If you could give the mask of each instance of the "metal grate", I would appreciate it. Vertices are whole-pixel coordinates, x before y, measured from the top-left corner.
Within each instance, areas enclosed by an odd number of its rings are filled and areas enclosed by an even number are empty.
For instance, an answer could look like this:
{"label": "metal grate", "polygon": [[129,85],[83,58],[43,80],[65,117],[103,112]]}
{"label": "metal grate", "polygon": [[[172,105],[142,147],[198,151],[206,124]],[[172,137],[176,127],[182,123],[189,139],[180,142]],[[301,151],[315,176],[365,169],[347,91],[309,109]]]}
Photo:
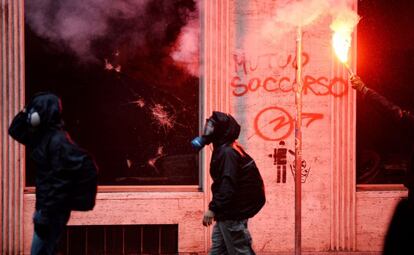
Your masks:
{"label": "metal grate", "polygon": [[68,226],[66,231],[62,237],[59,247],[58,254],[63,255],[92,255],[97,254],[101,255],[138,254],[178,254],[178,225],[100,225],[84,226]]}

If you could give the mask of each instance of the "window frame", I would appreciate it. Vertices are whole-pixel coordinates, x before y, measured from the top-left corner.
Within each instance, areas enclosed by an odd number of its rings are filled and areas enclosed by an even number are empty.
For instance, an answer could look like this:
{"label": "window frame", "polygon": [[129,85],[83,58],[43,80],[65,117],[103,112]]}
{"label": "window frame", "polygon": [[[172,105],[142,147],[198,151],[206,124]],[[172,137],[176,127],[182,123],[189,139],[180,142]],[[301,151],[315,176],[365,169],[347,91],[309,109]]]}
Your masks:
{"label": "window frame", "polygon": [[[206,154],[203,149],[198,155],[198,184],[180,185],[98,185],[98,193],[111,193],[134,192],[204,192],[205,180]],[[204,0],[200,0],[199,8],[200,6],[199,13],[199,67],[200,72],[198,88],[199,86],[198,95],[199,98],[198,103],[198,126],[199,134],[202,130],[203,124],[205,117],[205,109],[204,104],[206,99],[205,84],[203,74],[204,66],[204,27],[205,29],[204,12],[203,7],[205,3]],[[26,183],[26,165],[25,163],[23,174],[23,194],[35,194],[36,189],[35,186],[27,186]],[[24,147],[22,147],[25,162],[28,156]],[[25,95],[26,82],[24,80],[23,93]],[[23,24],[22,29],[23,36],[25,33],[25,26]],[[23,73],[25,77],[25,65],[23,65]],[[23,57],[23,61],[26,57],[24,52]]]}

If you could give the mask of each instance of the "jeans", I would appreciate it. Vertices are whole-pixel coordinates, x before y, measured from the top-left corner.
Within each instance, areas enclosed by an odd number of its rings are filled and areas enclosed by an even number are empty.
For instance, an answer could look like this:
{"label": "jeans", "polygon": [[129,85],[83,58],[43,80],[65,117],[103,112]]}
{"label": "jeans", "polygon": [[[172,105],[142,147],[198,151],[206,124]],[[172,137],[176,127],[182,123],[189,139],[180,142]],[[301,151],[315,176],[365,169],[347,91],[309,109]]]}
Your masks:
{"label": "jeans", "polygon": [[33,237],[31,251],[31,255],[52,255],[56,253],[57,246],[65,228],[70,216],[70,211],[64,212],[61,213],[48,218],[47,223],[42,222],[42,213],[40,210],[36,210],[34,214],[33,219],[35,225],[35,229]]}
{"label": "jeans", "polygon": [[252,242],[252,239],[248,230],[247,225],[248,220],[226,220],[222,221],[217,221],[213,228],[212,239],[212,247],[209,254],[212,255],[216,255],[227,254],[231,255],[238,254],[255,254],[251,246]]}

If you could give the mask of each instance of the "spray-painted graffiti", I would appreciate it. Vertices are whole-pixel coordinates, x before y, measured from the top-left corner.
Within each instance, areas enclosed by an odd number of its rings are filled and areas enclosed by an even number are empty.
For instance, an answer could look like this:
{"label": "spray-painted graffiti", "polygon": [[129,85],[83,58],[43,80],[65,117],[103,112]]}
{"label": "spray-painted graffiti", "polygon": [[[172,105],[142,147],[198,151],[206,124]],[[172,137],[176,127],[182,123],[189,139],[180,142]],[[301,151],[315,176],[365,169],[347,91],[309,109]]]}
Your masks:
{"label": "spray-painted graffiti", "polygon": [[[294,91],[295,79],[288,76],[282,76],[279,73],[287,68],[297,69],[296,57],[291,54],[286,55],[280,54],[266,54],[258,56],[253,59],[247,59],[244,54],[239,55],[235,54],[233,56],[234,71],[236,75],[232,77],[230,84],[234,96],[239,97],[255,92],[261,89],[268,93],[289,93]],[[316,77],[311,75],[305,75],[303,78],[303,95],[312,94],[318,96],[328,96],[341,97],[347,95],[349,87],[347,80],[341,77],[336,77],[330,78],[323,76]],[[253,75],[260,70],[267,72],[271,71],[276,74],[263,77]],[[302,59],[302,66],[306,66],[310,61],[310,57],[307,53],[303,53]]]}
{"label": "spray-painted graffiti", "polygon": [[[258,113],[255,118],[254,123],[254,127],[255,133],[261,138],[268,141],[278,141],[283,140],[290,136],[294,128],[294,120],[292,116],[284,109],[280,107],[276,106],[271,106],[265,108]],[[302,113],[302,117],[304,125],[307,127],[313,122],[320,119],[323,119],[323,114],[317,113]]]}
{"label": "spray-painted graffiti", "polygon": [[270,158],[271,156],[274,160],[273,164],[276,165],[277,173],[277,183],[286,183],[286,178],[287,152],[287,147],[286,149],[284,140],[279,142],[279,147],[274,149],[274,153],[269,155]]}
{"label": "spray-painted graffiti", "polygon": [[[294,91],[295,80],[285,76],[281,77],[274,76],[270,76],[262,78],[258,77],[251,77],[245,84],[239,76],[234,76],[231,81],[230,85],[233,89],[232,94],[237,97],[243,96],[249,92],[253,92],[257,91],[261,88],[265,91],[271,93],[286,93]],[[348,83],[345,79],[337,77],[330,79],[326,77],[314,77],[306,74],[303,79],[303,95],[312,94],[318,96],[326,96],[330,95],[336,97],[340,97],[345,96],[348,92]]]}
{"label": "spray-painted graffiti", "polygon": [[[291,172],[294,180],[295,174],[295,166],[294,151],[286,148],[286,144],[283,140],[279,142],[279,146],[274,149],[273,154],[269,154],[268,156],[273,159],[273,165],[276,165],[276,183],[286,183],[287,170],[288,158],[288,151],[291,156],[289,159]],[[307,162],[304,160],[302,160],[302,174],[301,179],[302,183],[305,183],[307,178],[309,175],[311,169],[310,166],[307,166]]]}
{"label": "spray-painted graffiti", "polygon": [[[310,173],[311,167],[307,165],[307,163],[306,161],[302,159],[301,170],[301,182],[304,183],[305,183]],[[293,177],[293,179],[295,179],[296,165],[296,163],[294,159],[290,165],[291,172]],[[291,150],[289,150],[289,153],[293,155],[295,154],[295,152]]]}
{"label": "spray-painted graffiti", "polygon": [[[269,70],[278,70],[283,69],[290,67],[297,69],[297,63],[296,58],[293,54],[289,54],[285,55],[281,53],[282,54],[269,53],[271,54],[265,54],[257,56],[255,59],[247,59],[245,54],[233,54],[234,68],[235,73],[243,72],[245,76],[246,75],[258,70],[264,69]],[[304,52],[302,55],[302,67],[309,63],[310,58],[308,54]]]}

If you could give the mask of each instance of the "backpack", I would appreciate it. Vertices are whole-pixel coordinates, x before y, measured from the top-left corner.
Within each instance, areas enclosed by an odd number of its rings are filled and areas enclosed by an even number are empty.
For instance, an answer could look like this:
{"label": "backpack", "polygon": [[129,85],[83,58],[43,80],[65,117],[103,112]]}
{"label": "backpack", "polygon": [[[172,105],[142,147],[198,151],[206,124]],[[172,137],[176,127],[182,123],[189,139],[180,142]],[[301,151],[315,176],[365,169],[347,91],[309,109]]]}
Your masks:
{"label": "backpack", "polygon": [[73,185],[70,196],[70,209],[77,211],[88,211],[94,209],[97,191],[98,168],[91,156],[86,153],[80,168],[75,171],[73,178]]}
{"label": "backpack", "polygon": [[241,171],[245,173],[247,177],[248,178],[252,181],[250,187],[249,187],[254,194],[254,200],[252,201],[252,205],[249,212],[249,218],[253,217],[254,216],[262,209],[265,204],[266,200],[265,192],[265,188],[263,180],[259,170],[254,160],[249,156],[247,156],[251,159],[248,163],[244,164],[241,168]]}
{"label": "backpack", "polygon": [[250,206],[246,207],[244,213],[248,218],[255,216],[263,207],[266,201],[265,188],[263,180],[259,170],[254,160],[241,146],[237,144],[233,144],[233,148],[237,151],[242,155],[241,160],[239,163],[240,169],[240,176],[244,176],[239,180],[240,196],[239,200],[244,200],[249,199]]}
{"label": "backpack", "polygon": [[[71,140],[68,134],[65,131],[63,134],[66,138],[62,142],[66,148],[71,154],[75,155],[82,160],[80,165],[72,166],[70,172],[71,186],[68,190],[68,209],[75,211],[88,211],[92,210],[95,206],[96,195],[98,190],[98,167],[92,157],[88,152],[81,148]],[[63,137],[60,130],[59,133],[56,137]],[[52,135],[57,133],[51,133],[51,138]]]}

